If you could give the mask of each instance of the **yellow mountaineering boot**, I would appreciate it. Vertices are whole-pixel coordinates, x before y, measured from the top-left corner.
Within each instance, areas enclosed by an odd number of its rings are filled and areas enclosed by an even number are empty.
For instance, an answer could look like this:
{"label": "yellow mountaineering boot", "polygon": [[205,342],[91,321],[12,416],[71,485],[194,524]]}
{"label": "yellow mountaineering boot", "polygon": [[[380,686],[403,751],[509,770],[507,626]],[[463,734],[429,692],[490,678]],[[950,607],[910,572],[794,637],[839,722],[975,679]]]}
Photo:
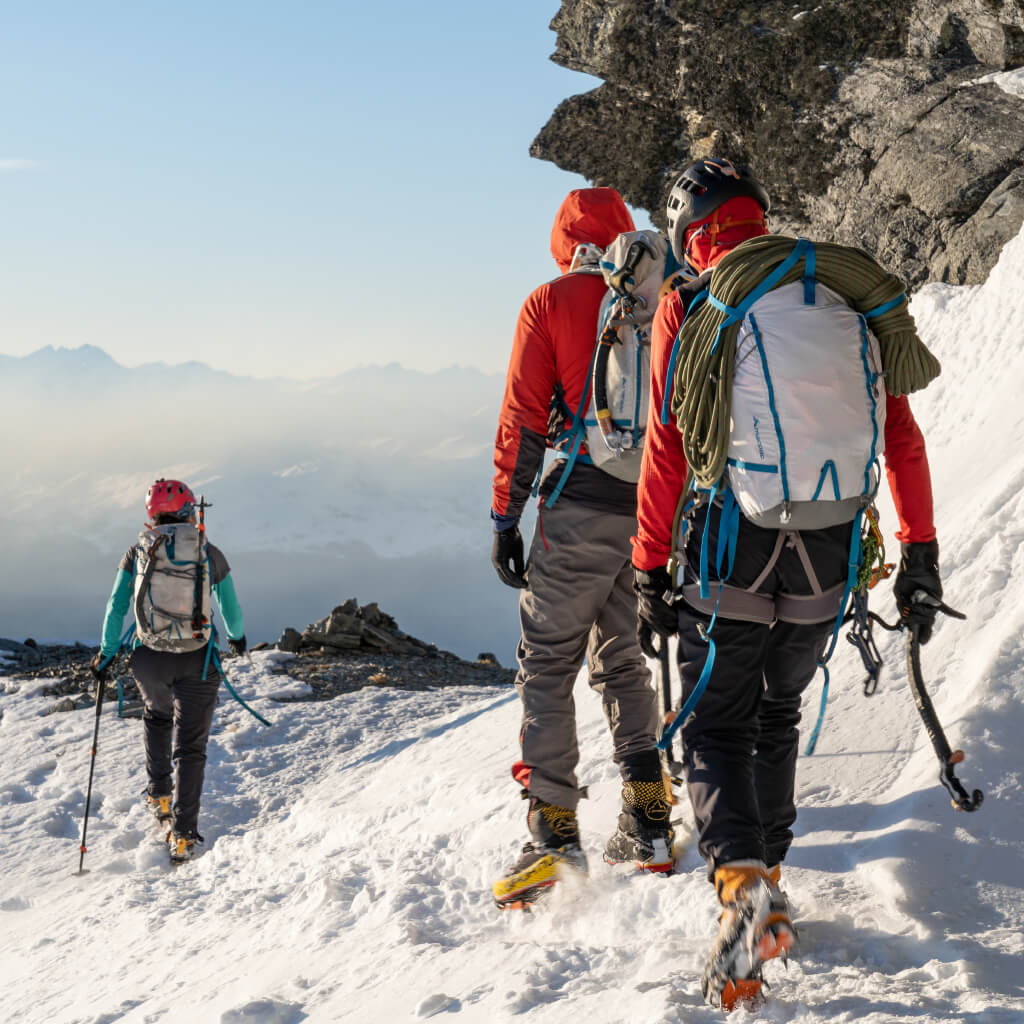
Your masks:
{"label": "yellow mountaineering boot", "polygon": [[171,808],[172,802],[172,797],[170,794],[158,796],[147,794],[147,806],[150,811],[157,820],[162,823],[170,821],[172,814]]}
{"label": "yellow mountaineering boot", "polygon": [[622,787],[622,811],[619,817],[617,830],[606,843],[603,859],[612,864],[633,861],[639,870],[659,873],[671,872],[674,866],[673,851],[674,832],[670,824],[671,806],[666,781],[660,776],[657,781],[624,781]]}
{"label": "yellow mountaineering boot", "polygon": [[762,985],[761,965],[768,960],[778,957],[786,958],[796,943],[796,934],[786,899],[761,861],[737,861],[718,867],[713,878],[723,911],[719,919],[720,929],[702,978],[702,990],[708,1004],[730,1010],[742,1001],[757,1001]]}
{"label": "yellow mountaineering boot", "polygon": [[581,847],[577,820],[575,811],[551,804],[531,796],[527,822],[533,841],[526,844],[520,857],[507,873],[493,884],[493,893],[496,904],[500,909],[528,909],[563,877],[566,870],[587,873],[586,859]]}
{"label": "yellow mountaineering boot", "polygon": [[187,835],[172,831],[168,833],[167,840],[171,864],[177,865],[182,864],[194,858],[198,852],[196,845],[203,842],[203,838],[198,833]]}

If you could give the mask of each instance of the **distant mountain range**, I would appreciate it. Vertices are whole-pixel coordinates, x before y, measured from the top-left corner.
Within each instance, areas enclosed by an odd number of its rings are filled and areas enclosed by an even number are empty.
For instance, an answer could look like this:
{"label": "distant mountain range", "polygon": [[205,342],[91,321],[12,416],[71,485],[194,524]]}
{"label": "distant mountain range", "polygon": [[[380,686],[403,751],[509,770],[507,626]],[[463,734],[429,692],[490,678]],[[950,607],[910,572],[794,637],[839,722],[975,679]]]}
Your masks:
{"label": "distant mountain range", "polygon": [[83,639],[96,632],[118,559],[143,524],[145,488],[158,475],[185,479],[214,503],[209,515],[210,536],[228,552],[249,618],[264,640],[287,624],[302,627],[348,597],[380,601],[412,632],[470,657],[488,645],[510,658],[515,634],[514,595],[499,584],[489,564],[491,451],[503,378],[457,366],[426,374],[396,365],[368,366],[311,382],[240,377],[194,362],[123,367],[97,346],[72,349],[47,347],[22,358],[0,355],[0,558],[21,584],[0,592],[0,633]]}

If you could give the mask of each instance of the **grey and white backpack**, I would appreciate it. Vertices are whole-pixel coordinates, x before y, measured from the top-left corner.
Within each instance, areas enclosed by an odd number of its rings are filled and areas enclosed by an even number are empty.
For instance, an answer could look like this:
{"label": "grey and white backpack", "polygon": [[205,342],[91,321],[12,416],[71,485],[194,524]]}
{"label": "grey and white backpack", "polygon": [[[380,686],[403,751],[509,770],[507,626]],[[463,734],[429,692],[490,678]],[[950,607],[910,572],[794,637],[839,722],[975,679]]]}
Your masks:
{"label": "grey and white backpack", "polygon": [[183,653],[200,649],[209,643],[211,636],[211,579],[205,532],[189,522],[149,527],[140,534],[137,549],[135,572],[134,605],[137,635],[144,645],[155,650]]}
{"label": "grey and white backpack", "polygon": [[[545,501],[549,507],[554,504],[576,461],[587,461],[616,478],[635,484],[639,479],[650,394],[650,328],[662,294],[686,280],[688,276],[676,262],[666,238],[654,229],[621,233],[603,252],[595,246],[581,246],[578,259],[572,272],[601,273],[609,287],[599,311],[597,340],[582,401],[569,427],[553,442],[567,463],[558,485]],[[580,453],[585,441],[587,455]]]}

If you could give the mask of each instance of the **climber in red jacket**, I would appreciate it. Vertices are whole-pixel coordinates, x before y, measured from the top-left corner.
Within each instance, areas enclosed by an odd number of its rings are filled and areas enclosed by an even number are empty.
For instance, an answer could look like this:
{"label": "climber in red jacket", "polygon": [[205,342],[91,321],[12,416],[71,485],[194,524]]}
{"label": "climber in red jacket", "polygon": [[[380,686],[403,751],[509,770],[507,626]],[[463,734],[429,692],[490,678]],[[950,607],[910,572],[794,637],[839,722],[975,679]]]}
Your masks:
{"label": "climber in red jacket", "polygon": [[[714,555],[729,546],[717,544],[725,516],[722,497],[698,500],[684,519],[685,537],[673,536],[673,521],[688,472],[682,436],[673,416],[663,418],[671,352],[688,313],[706,296],[713,266],[744,241],[767,234],[768,194],[748,170],[724,160],[703,160],[686,169],[672,190],[668,205],[670,242],[702,274],[661,301],[652,330],[652,392],[638,496],[638,530],[633,551],[642,645],[653,655],[652,637],[677,635],[683,702],[697,689],[707,665],[706,687],[681,729],[688,789],[699,834],[699,846],[723,906],[719,938],[705,972],[703,986],[709,1003],[727,1005],[760,987],[760,962],[786,953],[796,938],[784,896],[778,888],[781,864],[793,839],[795,774],[801,699],[833,634],[849,570],[853,524],[847,522],[818,529],[769,529],[740,514],[731,573],[716,574]],[[902,614],[919,625],[921,643],[928,640],[936,609],[915,604],[910,597],[919,590],[941,598],[929,471],[924,442],[906,397],[885,396],[885,465],[900,524],[903,557],[894,592]],[[665,565],[677,549],[686,575],[677,591]],[[697,582],[703,572],[711,577],[710,599],[702,601]],[[712,552],[710,569],[701,565],[702,544]],[[803,609],[787,618],[786,607]]]}
{"label": "climber in red jacket", "polygon": [[565,463],[556,459],[541,482],[538,522],[526,565],[518,522],[549,447],[560,453],[565,434],[589,387],[588,371],[596,347],[598,312],[607,289],[596,261],[618,234],[634,229],[632,219],[618,192],[608,187],[573,190],[562,204],[552,230],[551,251],[563,275],[537,288],[526,300],[518,318],[496,438],[492,517],[495,530],[492,561],[502,582],[521,590],[518,688],[523,704],[520,759],[513,767],[513,777],[529,798],[528,823],[531,839],[519,860],[494,886],[495,901],[502,907],[524,905],[551,886],[565,868],[586,869],[575,811],[582,792],[574,771],[579,757],[572,688],[586,657],[590,686],[600,695],[612,734],[614,757],[624,779],[619,827],[605,848],[606,860],[633,861],[646,870],[665,871],[671,867],[669,812],[655,741],[656,714],[650,675],[637,641],[629,538],[636,528],[636,487],[593,466],[583,447],[563,481]]}

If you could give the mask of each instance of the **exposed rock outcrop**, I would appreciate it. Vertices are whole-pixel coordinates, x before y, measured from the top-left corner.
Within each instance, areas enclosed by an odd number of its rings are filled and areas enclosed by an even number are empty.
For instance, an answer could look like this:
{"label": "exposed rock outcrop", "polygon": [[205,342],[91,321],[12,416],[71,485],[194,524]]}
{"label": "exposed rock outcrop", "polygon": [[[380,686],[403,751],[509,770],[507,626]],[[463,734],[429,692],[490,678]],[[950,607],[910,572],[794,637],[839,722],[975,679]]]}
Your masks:
{"label": "exposed rock outcrop", "polygon": [[862,246],[915,286],[929,280],[979,284],[1024,219],[1024,99],[980,78],[1024,65],[1024,0],[845,0],[817,5],[739,0],[565,0],[551,25],[558,35],[554,62],[604,79],[603,86],[562,102],[534,142],[530,153],[602,184],[616,185],[630,203],[647,209],[661,227],[666,196],[676,172],[691,161],[713,153],[749,163],[776,199],[772,222],[779,229]]}
{"label": "exposed rock outcrop", "polygon": [[[446,686],[511,686],[516,671],[502,668],[493,654],[483,653],[472,663],[401,631],[395,619],[373,603],[361,606],[352,598],[300,632],[292,628],[285,629],[276,645],[279,650],[297,654],[297,658],[277,664],[271,671],[308,683],[310,695],[286,700],[326,700],[370,685],[421,691]],[[45,713],[67,712],[92,707],[96,699],[95,680],[90,664],[98,649],[82,645],[40,645],[0,639],[0,652],[5,655],[3,671],[14,681],[40,679],[42,696],[59,698]],[[103,700],[120,703],[124,717],[140,717],[142,710],[141,697],[123,651],[112,661]],[[270,644],[254,644],[253,651],[266,650]],[[230,660],[224,666],[230,674]]]}

